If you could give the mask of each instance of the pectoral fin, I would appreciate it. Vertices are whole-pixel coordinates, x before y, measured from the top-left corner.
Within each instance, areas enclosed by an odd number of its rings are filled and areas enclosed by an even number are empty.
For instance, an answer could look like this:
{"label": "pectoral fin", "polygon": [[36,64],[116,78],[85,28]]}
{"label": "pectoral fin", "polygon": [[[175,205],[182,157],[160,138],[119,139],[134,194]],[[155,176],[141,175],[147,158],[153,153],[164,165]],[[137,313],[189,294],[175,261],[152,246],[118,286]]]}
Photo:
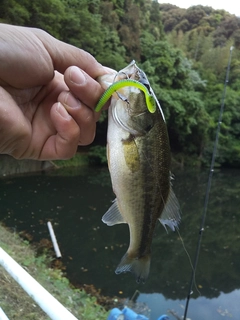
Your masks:
{"label": "pectoral fin", "polygon": [[116,198],[113,202],[112,206],[109,208],[107,212],[103,215],[102,220],[103,222],[109,226],[112,226],[116,224],[126,223],[123,218],[119,210],[118,205],[117,199]]}
{"label": "pectoral fin", "polygon": [[179,203],[171,187],[170,190],[167,202],[161,215],[159,219],[159,220],[166,230],[167,231],[166,225],[167,226],[173,231],[177,228],[179,224],[181,219],[180,214],[180,208]]}

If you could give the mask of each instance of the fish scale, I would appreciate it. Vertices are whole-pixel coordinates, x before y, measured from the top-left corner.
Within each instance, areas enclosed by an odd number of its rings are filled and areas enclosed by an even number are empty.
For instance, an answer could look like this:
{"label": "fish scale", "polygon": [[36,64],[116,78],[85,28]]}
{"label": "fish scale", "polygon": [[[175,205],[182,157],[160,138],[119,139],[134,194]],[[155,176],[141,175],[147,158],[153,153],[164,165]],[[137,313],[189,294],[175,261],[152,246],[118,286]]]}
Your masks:
{"label": "fish scale", "polygon": [[[142,91],[130,85],[121,89],[121,94],[112,96],[108,114],[107,155],[113,190],[116,196],[116,200],[102,218],[103,222],[110,226],[120,223],[128,223],[130,234],[129,248],[115,271],[117,274],[130,271],[135,275],[137,282],[145,282],[149,274],[151,255],[151,248],[154,231],[158,220],[162,223],[164,227],[168,226],[173,230],[178,227],[180,220],[179,204],[172,190],[170,167],[171,158],[168,134],[163,112],[157,100],[156,103],[158,107],[155,112],[150,111],[146,104],[146,90]],[[150,90],[149,94],[155,97],[145,73],[134,62],[119,72],[121,81],[124,74],[128,78],[138,81],[144,80],[144,85]],[[109,74],[101,77],[99,81],[103,86],[114,81],[118,81],[118,76]]]}

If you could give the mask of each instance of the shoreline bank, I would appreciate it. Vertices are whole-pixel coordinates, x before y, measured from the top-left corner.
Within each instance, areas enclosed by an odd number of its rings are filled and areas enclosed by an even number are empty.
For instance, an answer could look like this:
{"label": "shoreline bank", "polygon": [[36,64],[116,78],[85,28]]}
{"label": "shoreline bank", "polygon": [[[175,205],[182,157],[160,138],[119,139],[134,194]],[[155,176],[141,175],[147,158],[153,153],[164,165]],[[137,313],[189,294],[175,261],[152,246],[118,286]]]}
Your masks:
{"label": "shoreline bank", "polygon": [[[61,270],[57,269],[51,268],[51,258],[45,253],[37,256],[36,252],[33,247],[26,241],[21,239],[19,235],[9,230],[0,224],[0,246],[30,274],[48,291],[74,315],[79,319],[94,320],[98,319],[103,320],[107,319],[108,312],[97,302],[97,298],[88,293],[83,289],[77,289],[72,286],[69,281],[64,275]],[[23,290],[8,274],[0,265],[0,295],[1,307],[10,319],[42,320],[49,319],[48,317]]]}

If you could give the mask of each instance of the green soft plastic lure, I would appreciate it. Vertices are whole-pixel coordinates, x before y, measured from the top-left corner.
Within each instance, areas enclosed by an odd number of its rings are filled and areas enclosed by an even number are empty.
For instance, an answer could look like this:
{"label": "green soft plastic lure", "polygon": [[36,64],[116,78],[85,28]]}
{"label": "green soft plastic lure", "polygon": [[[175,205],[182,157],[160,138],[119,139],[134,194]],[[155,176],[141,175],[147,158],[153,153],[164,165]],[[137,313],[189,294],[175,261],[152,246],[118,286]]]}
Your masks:
{"label": "green soft plastic lure", "polygon": [[152,94],[150,94],[146,86],[139,82],[135,80],[131,79],[124,79],[119,81],[118,81],[109,86],[107,90],[104,92],[96,106],[95,111],[99,112],[109,99],[112,95],[115,92],[120,89],[124,87],[130,86],[135,87],[139,89],[144,92],[147,107],[150,113],[154,113],[156,110],[156,103],[154,98]]}

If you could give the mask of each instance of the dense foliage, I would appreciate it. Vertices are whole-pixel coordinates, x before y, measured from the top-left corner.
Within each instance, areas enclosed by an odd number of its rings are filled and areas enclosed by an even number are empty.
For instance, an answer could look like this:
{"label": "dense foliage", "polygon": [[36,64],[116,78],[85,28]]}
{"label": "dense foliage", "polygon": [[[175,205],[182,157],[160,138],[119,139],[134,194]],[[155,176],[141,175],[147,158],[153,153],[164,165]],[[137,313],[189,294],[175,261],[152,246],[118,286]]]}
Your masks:
{"label": "dense foliage", "polygon": [[[240,133],[240,30],[240,18],[230,14],[223,10],[214,10],[210,7],[194,6],[187,9],[182,9],[169,4],[160,4],[156,1],[148,0],[47,0],[24,0],[20,3],[16,0],[0,0],[0,22],[42,28],[58,38],[82,48],[90,52],[103,64],[119,70],[134,58],[148,75],[159,99],[167,119],[172,149],[176,159],[182,161],[190,158],[192,163],[209,163],[218,120],[219,111],[222,99],[227,66],[231,46],[235,47],[233,51],[229,83],[226,91],[225,110],[223,119],[219,146],[218,163],[227,166],[240,166],[240,145],[239,141]],[[106,127],[106,120],[99,126]]]}

